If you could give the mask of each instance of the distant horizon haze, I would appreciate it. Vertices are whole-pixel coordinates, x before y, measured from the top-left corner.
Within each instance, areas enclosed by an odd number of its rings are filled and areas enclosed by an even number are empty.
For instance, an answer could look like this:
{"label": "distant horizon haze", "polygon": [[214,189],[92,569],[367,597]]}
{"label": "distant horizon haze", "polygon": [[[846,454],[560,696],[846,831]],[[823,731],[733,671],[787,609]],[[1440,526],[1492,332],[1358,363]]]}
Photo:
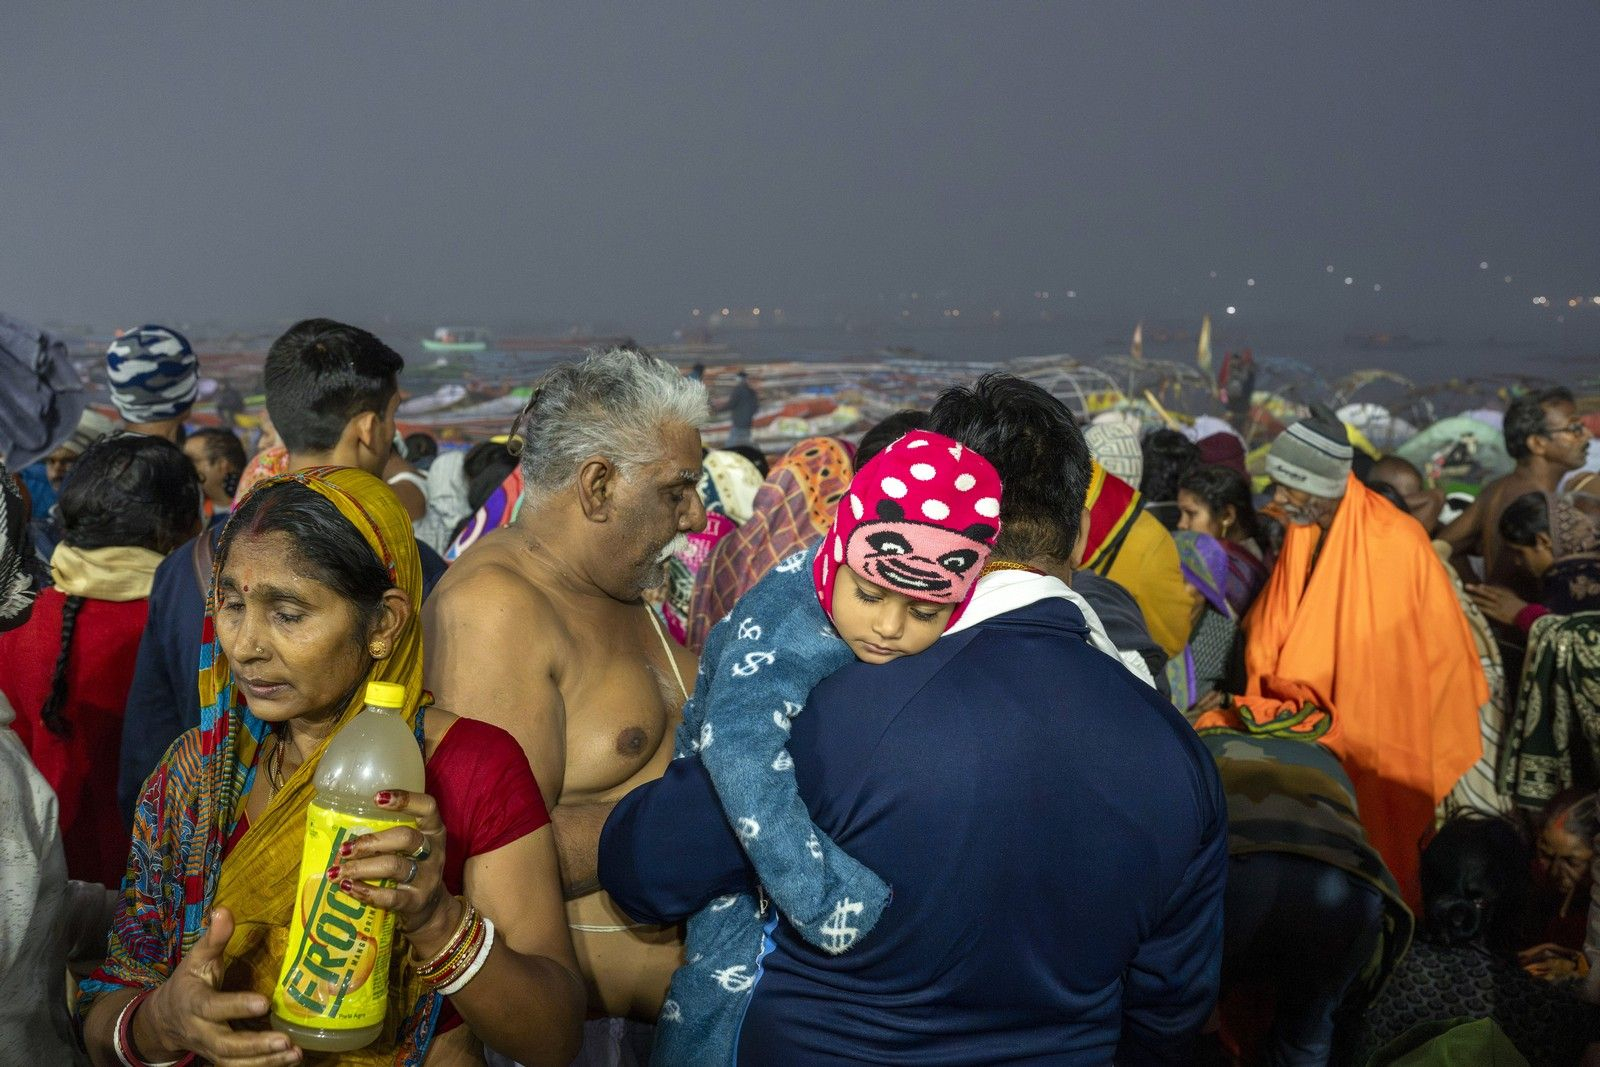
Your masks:
{"label": "distant horizon haze", "polygon": [[1353,2],[1318,8],[1251,3],[1181,5],[693,3],[673,5],[473,3],[446,7],[294,3],[203,8],[169,2],[92,9],[22,0],[8,5],[0,40],[1,310],[27,320],[106,328],[152,321],[253,325],[325,314],[364,324],[587,324],[661,336],[698,326],[693,308],[784,308],[791,322],[817,329],[927,321],[958,309],[964,323],[1001,312],[1001,331],[1050,311],[1078,347],[1128,333],[1140,321],[1192,328],[1209,312],[1220,337],[1311,350],[1353,334],[1386,333],[1465,344],[1492,339],[1564,363],[1600,353],[1600,222],[1597,218],[1600,4],[1565,0],[1538,7]]}

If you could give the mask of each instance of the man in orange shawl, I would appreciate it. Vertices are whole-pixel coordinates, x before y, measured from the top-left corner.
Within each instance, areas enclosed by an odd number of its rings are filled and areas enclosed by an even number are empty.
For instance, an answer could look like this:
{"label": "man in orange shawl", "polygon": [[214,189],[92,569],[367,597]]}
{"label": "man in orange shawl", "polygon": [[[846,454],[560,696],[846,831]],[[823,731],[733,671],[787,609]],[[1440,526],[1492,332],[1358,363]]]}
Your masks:
{"label": "man in orange shawl", "polygon": [[1432,823],[1436,805],[1481,756],[1478,710],[1489,695],[1471,633],[1449,579],[1420,525],[1350,475],[1351,450],[1341,423],[1324,413],[1291,426],[1274,444],[1267,461],[1278,504],[1291,523],[1276,568],[1245,620],[1247,691],[1241,698],[1220,697],[1221,712],[1210,712],[1195,724],[1201,729],[1230,720],[1248,730],[1296,735],[1320,741],[1337,755],[1354,783],[1361,821],[1412,906],[1419,904],[1419,842]]}
{"label": "man in orange shawl", "polygon": [[1180,654],[1189,641],[1196,598],[1183,577],[1176,542],[1159,520],[1144,510],[1142,499],[1137,489],[1109,472],[1097,461],[1092,461],[1092,477],[1086,501],[1085,544],[1080,569],[1093,571],[1123,587],[1134,598],[1144,616],[1149,633],[1170,657]]}

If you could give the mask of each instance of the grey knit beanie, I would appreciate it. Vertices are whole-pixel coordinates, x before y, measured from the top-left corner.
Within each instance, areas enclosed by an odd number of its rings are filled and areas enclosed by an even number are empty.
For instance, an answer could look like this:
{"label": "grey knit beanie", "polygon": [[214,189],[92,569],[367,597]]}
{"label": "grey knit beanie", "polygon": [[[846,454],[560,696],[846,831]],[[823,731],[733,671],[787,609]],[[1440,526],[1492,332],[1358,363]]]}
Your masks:
{"label": "grey knit beanie", "polygon": [[1319,405],[1314,405],[1311,416],[1292,425],[1274,441],[1266,458],[1266,472],[1276,483],[1323,498],[1340,499],[1345,493],[1352,466],[1353,452],[1344,426],[1331,412]]}

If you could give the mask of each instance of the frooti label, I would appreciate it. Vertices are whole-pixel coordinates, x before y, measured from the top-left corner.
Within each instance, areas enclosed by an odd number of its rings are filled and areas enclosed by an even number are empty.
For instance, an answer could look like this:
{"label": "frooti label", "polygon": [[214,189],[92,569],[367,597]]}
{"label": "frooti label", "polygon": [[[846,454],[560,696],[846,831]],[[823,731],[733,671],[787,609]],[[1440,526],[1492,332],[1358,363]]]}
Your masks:
{"label": "frooti label", "polygon": [[340,845],[351,838],[411,823],[407,820],[379,820],[342,814],[313,803],[309,807],[300,869],[297,905],[292,916],[284,963],[273,999],[275,1014],[289,1022],[321,1029],[360,1029],[383,1021],[387,1007],[387,984],[393,929],[393,915],[343,892],[325,875],[328,868],[338,862]]}

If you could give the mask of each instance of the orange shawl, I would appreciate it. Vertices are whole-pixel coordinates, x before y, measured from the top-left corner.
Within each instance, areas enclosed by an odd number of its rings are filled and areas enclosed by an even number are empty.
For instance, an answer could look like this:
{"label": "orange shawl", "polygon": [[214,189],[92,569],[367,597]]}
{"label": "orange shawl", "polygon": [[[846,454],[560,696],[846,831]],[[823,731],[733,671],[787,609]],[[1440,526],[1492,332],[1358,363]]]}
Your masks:
{"label": "orange shawl", "polygon": [[1351,478],[1320,555],[1306,580],[1321,532],[1316,526],[1291,526],[1273,573],[1245,620],[1247,691],[1240,703],[1254,721],[1295,718],[1311,702],[1331,715],[1332,723],[1320,740],[1338,756],[1354,783],[1362,823],[1413,907],[1419,902],[1419,841],[1432,824],[1435,807],[1481,756],[1479,711],[1489,694],[1469,626],[1446,574],[1420,524]]}

